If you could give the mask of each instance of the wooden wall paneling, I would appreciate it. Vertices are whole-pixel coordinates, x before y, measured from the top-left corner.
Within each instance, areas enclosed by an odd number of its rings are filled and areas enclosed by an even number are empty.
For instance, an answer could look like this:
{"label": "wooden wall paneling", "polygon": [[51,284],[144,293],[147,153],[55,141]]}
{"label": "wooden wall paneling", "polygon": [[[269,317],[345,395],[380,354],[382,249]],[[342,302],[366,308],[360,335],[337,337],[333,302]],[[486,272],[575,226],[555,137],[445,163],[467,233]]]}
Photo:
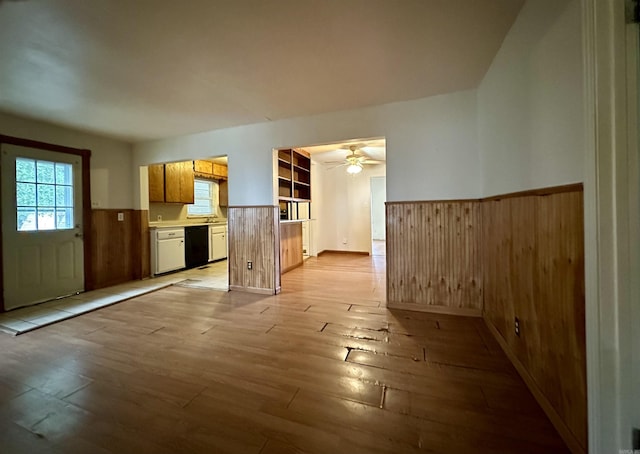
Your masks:
{"label": "wooden wall paneling", "polygon": [[[584,267],[583,194],[580,189],[572,192],[562,191],[541,196],[528,194],[483,202],[484,285],[485,291],[484,314],[487,324],[573,452],[586,452],[587,437],[585,324],[584,305]],[[521,335],[515,336],[514,321],[516,315],[520,319]]]}
{"label": "wooden wall paneling", "polygon": [[[92,264],[94,288],[102,288],[150,276],[148,212],[144,211],[127,209],[95,209],[91,211],[92,217],[91,241],[92,247],[90,258]],[[118,213],[123,213],[124,221],[117,221]]]}
{"label": "wooden wall paneling", "polygon": [[162,163],[157,165],[149,165],[148,168],[149,192],[149,202],[165,202],[165,167]]}
{"label": "wooden wall paneling", "polygon": [[480,231],[480,202],[472,201],[393,203],[387,203],[387,239],[388,243],[387,266],[387,303],[388,307],[479,316],[482,308],[481,264],[479,251]]}
{"label": "wooden wall paneling", "polygon": [[294,223],[281,223],[279,227],[280,229],[280,259],[283,274],[303,264],[302,237],[302,224],[298,222]]}
{"label": "wooden wall paneling", "polygon": [[[228,214],[229,262],[229,284],[230,290],[237,290],[272,294],[279,291],[279,274],[280,268],[279,249],[278,206],[262,206],[254,207],[248,206],[246,207],[229,207]],[[248,270],[247,265],[248,260],[252,262],[252,270]]]}

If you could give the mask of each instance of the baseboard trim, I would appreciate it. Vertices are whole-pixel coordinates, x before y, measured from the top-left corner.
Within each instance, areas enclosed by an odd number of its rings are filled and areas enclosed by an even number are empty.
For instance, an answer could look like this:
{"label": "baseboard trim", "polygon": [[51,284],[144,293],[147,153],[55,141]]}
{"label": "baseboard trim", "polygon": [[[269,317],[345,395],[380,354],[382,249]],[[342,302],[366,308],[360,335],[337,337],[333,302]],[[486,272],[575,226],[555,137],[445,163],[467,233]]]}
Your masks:
{"label": "baseboard trim", "polygon": [[387,309],[393,309],[404,310],[422,312],[439,314],[450,315],[476,317],[482,317],[482,310],[473,308],[455,308],[443,306],[409,303],[387,302]]}
{"label": "baseboard trim", "polygon": [[271,289],[260,288],[250,287],[246,287],[233,285],[229,285],[229,291],[237,291],[242,292],[259,294],[270,295],[276,294],[277,290]]}
{"label": "baseboard trim", "polygon": [[535,381],[524,366],[508,347],[506,342],[497,329],[491,322],[484,317],[482,317],[485,324],[494,337],[529,389],[569,449],[574,454],[586,454],[586,450],[579,442],[567,426],[543,393],[538,387]]}
{"label": "baseboard trim", "polygon": [[319,257],[325,253],[338,254],[357,255],[361,255],[368,256],[371,254],[367,251],[357,251],[335,250],[323,250],[316,255]]}
{"label": "baseboard trim", "polygon": [[304,260],[303,262],[298,263],[288,267],[284,269],[283,268],[282,274],[284,274],[303,265],[304,264]]}

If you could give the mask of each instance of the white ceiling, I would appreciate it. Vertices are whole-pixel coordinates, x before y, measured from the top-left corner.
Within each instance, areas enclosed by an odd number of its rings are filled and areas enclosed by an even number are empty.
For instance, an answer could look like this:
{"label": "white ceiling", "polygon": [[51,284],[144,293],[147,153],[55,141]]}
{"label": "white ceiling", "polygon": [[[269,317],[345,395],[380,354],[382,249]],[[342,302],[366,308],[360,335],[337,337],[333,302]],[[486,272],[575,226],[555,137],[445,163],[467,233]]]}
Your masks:
{"label": "white ceiling", "polygon": [[152,139],[233,126],[400,101],[477,87],[525,0],[191,0],[184,2],[173,0],[0,0],[0,110],[132,141]]}
{"label": "white ceiling", "polygon": [[311,146],[305,146],[302,149],[310,154],[313,161],[321,163],[333,163],[344,162],[347,155],[351,155],[350,146],[356,146],[356,154],[362,155],[372,160],[381,161],[386,161],[386,143],[385,139],[368,139],[364,140],[357,140],[323,145]]}

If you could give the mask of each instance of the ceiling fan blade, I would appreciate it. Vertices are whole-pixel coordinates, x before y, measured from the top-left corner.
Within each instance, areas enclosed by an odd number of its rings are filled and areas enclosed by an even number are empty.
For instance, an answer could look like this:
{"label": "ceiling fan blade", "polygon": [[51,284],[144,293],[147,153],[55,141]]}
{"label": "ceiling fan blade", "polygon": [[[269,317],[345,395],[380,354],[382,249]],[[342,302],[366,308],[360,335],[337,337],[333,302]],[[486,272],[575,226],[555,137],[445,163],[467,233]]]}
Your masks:
{"label": "ceiling fan blade", "polygon": [[360,162],[363,164],[368,165],[372,165],[381,164],[385,163],[385,161],[366,159]]}
{"label": "ceiling fan blade", "polygon": [[[342,162],[342,163],[335,165],[332,166],[327,168],[327,170],[331,170],[332,169],[349,165],[349,163]],[[329,164],[331,163],[327,163],[325,164]]]}

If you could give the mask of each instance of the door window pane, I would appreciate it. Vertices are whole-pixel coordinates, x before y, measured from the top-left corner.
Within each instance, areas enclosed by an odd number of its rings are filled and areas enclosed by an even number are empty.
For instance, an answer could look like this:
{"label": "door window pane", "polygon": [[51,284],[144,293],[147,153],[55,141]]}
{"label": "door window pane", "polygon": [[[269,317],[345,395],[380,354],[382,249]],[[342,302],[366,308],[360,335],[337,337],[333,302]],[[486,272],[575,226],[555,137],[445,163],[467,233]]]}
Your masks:
{"label": "door window pane", "polygon": [[30,207],[36,207],[36,184],[30,183],[22,183],[18,182],[16,185],[17,206]]}
{"label": "door window pane", "polygon": [[56,229],[69,229],[73,228],[73,208],[65,208],[61,209],[57,208],[56,211]]}
{"label": "door window pane", "polygon": [[21,208],[20,206],[17,210],[17,231],[30,231],[37,230],[36,219],[36,208]]}
{"label": "door window pane", "polygon": [[55,223],[55,209],[43,208],[45,209],[38,209],[37,228],[39,230],[53,230],[56,228]]}
{"label": "door window pane", "polygon": [[56,207],[73,207],[73,191],[71,186],[56,186]]}
{"label": "door window pane", "polygon": [[16,158],[16,191],[17,231],[68,229],[74,229],[74,202],[73,179],[73,165],[65,163],[59,163],[22,158]]}
{"label": "door window pane", "polygon": [[55,187],[52,185],[37,185],[37,206],[42,207],[44,206],[49,207],[55,207]]}
{"label": "door window pane", "polygon": [[16,161],[16,182],[36,182],[36,161],[31,159],[18,158]]}
{"label": "door window pane", "polygon": [[72,177],[72,164],[56,163],[55,166],[55,174],[56,184],[71,185],[73,180]]}
{"label": "door window pane", "polygon": [[54,163],[46,161],[37,161],[37,175],[36,173],[38,183],[46,183],[53,184],[55,183],[54,170]]}

